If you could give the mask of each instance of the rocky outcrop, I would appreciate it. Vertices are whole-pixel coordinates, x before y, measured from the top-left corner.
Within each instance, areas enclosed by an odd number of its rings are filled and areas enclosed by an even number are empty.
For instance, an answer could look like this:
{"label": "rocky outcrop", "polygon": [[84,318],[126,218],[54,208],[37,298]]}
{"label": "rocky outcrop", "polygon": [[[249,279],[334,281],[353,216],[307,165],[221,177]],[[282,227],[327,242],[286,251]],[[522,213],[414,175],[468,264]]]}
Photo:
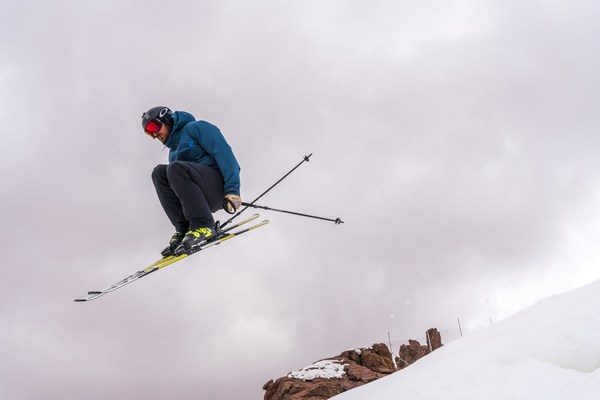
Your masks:
{"label": "rocky outcrop", "polygon": [[[271,380],[262,387],[265,392],[264,400],[324,400],[393,373],[397,370],[388,347],[381,342],[368,348],[354,349],[343,352],[337,356],[318,361],[313,364],[298,371],[291,372],[287,375],[276,380]],[[427,333],[427,345],[421,345],[418,341],[410,340],[408,345],[402,345],[396,359],[397,369],[402,369],[442,346],[441,337],[437,329],[429,329]]]}
{"label": "rocky outcrop", "polygon": [[276,381],[271,380],[262,387],[266,391],[264,400],[324,400],[387,375],[396,371],[393,361],[392,355],[385,344],[380,343],[368,348],[355,349],[342,352],[340,355],[319,361],[301,370],[292,372]]}
{"label": "rocky outcrop", "polygon": [[440,332],[435,328],[431,328],[426,332],[427,336],[427,344],[431,351],[434,351],[438,349],[443,346]]}
{"label": "rocky outcrop", "polygon": [[409,344],[400,346],[399,357],[396,357],[396,363],[399,369],[405,368],[431,352],[441,347],[442,345],[441,336],[438,330],[433,328],[426,331],[427,345],[421,345],[417,340],[409,340]]}
{"label": "rocky outcrop", "polygon": [[392,358],[392,355],[386,345],[382,343],[378,343],[370,347],[371,348],[349,350],[341,353],[340,356],[353,361],[357,364],[366,368],[375,373],[387,375],[396,371]]}

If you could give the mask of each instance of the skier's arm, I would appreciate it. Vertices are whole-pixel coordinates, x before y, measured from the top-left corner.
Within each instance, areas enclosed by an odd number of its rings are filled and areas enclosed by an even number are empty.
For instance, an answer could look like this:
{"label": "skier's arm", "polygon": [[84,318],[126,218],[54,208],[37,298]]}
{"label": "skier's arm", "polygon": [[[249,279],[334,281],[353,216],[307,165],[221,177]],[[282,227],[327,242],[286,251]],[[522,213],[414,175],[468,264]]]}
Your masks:
{"label": "skier's arm", "polygon": [[231,148],[220,131],[217,127],[205,121],[198,121],[194,126],[194,133],[201,147],[213,157],[224,179],[224,194],[231,194],[240,195],[240,168]]}

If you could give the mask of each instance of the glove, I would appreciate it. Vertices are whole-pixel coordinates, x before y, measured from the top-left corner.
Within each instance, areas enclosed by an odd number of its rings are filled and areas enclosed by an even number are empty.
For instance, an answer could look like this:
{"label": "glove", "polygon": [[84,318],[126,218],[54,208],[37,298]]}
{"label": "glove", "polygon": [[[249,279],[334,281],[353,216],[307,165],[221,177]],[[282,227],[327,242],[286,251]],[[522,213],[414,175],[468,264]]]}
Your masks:
{"label": "glove", "polygon": [[228,213],[232,214],[237,211],[242,204],[242,200],[240,196],[235,194],[228,194],[226,195],[225,196],[224,203],[225,209]]}

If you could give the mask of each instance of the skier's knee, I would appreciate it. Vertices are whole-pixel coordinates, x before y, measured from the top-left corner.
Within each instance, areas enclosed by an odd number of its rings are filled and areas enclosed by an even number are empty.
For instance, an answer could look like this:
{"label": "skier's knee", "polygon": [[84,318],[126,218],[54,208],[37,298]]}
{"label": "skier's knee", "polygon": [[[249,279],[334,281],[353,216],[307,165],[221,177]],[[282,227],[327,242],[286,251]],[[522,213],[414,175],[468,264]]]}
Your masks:
{"label": "skier's knee", "polygon": [[158,165],[153,169],[152,174],[152,178],[153,182],[156,182],[161,179],[164,179],[166,176],[167,165],[161,164],[162,165]]}
{"label": "skier's knee", "polygon": [[176,161],[174,161],[166,166],[166,173],[167,177],[169,177],[175,175],[185,175],[187,172],[187,170],[182,162]]}

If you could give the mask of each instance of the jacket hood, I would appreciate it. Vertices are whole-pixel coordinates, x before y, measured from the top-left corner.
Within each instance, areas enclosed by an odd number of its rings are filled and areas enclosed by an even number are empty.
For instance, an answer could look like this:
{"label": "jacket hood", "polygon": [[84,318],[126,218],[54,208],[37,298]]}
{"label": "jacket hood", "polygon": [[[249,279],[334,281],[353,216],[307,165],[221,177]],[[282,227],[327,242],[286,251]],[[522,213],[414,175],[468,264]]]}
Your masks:
{"label": "jacket hood", "polygon": [[170,149],[176,149],[179,141],[178,140],[179,135],[184,126],[191,122],[196,121],[193,115],[187,112],[183,111],[177,111],[172,114],[173,121],[173,125],[169,137],[165,143],[166,146]]}

